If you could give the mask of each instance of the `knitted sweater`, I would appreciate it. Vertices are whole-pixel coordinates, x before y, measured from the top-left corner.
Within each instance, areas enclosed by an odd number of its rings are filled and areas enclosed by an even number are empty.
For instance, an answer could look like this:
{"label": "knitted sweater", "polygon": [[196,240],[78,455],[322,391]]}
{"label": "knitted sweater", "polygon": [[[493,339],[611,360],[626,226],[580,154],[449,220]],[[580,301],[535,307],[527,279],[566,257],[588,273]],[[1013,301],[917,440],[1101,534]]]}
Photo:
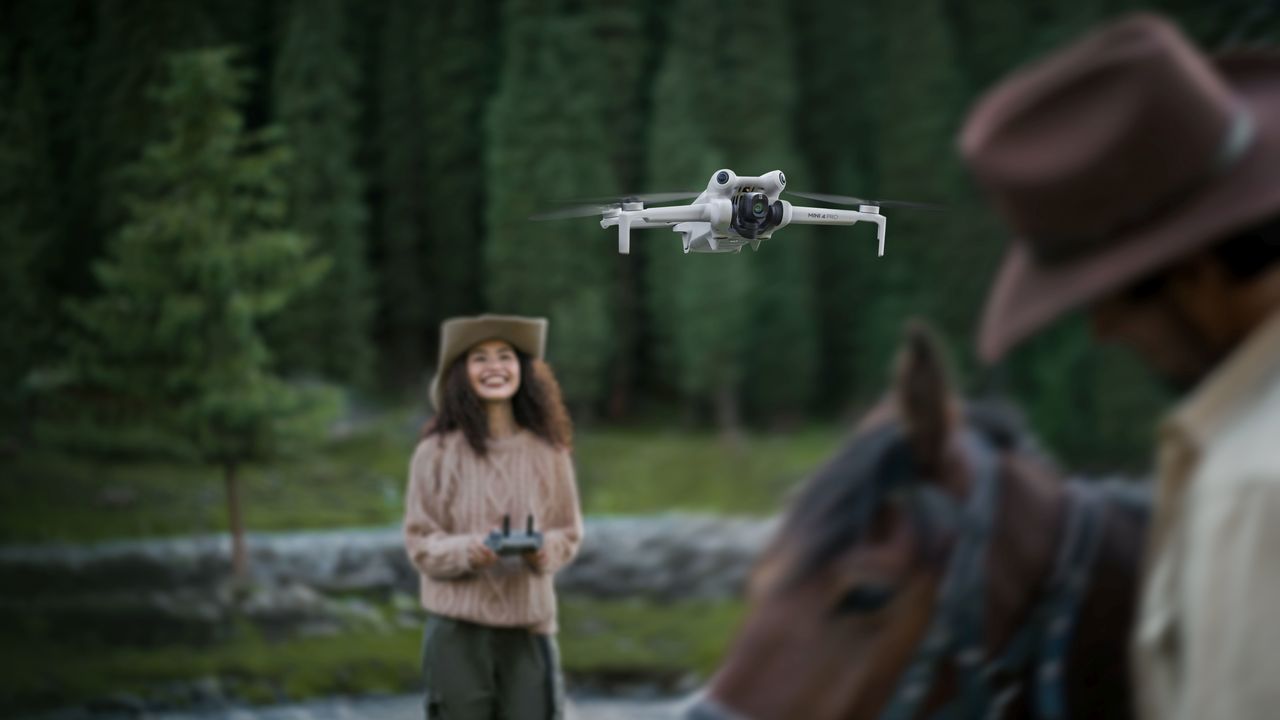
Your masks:
{"label": "knitted sweater", "polygon": [[[486,457],[477,456],[460,432],[429,436],[417,445],[410,466],[403,531],[407,553],[421,575],[421,604],[426,610],[441,615],[492,626],[525,627],[537,633],[554,634],[557,628],[553,574],[574,558],[584,533],[571,456],[567,450],[556,449],[532,433],[522,429],[511,437],[488,440]],[[477,570],[469,563],[468,544],[501,527],[504,514],[511,517],[513,531],[524,529],[528,514],[534,517],[535,529],[543,533],[548,565],[539,573],[520,557],[503,557],[489,567]]]}

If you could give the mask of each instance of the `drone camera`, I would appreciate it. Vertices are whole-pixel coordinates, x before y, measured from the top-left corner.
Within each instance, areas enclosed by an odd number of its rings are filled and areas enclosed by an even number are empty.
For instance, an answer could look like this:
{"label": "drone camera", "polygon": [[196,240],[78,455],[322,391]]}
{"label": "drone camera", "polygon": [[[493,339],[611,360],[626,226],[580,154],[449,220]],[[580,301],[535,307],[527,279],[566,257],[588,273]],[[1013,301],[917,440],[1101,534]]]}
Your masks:
{"label": "drone camera", "polygon": [[784,209],[780,201],[771,202],[764,192],[746,192],[738,196],[731,226],[740,236],[750,239],[779,225],[783,219]]}

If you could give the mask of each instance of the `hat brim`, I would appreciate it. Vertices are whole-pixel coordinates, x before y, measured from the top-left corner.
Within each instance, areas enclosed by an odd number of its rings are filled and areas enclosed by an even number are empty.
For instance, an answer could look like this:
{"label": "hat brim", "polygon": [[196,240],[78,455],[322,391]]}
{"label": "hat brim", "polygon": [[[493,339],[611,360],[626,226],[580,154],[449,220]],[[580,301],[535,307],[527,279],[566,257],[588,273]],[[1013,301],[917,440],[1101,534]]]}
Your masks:
{"label": "hat brim", "polygon": [[430,387],[430,398],[434,407],[439,408],[442,377],[455,360],[477,344],[491,340],[503,340],[518,350],[537,359],[544,358],[548,323],[546,318],[498,315],[482,315],[474,317],[462,317],[446,320],[441,326],[441,337],[437,368]]}
{"label": "hat brim", "polygon": [[978,353],[985,362],[995,362],[1012,348],[1065,313],[1096,300],[1203,247],[1209,246],[1280,212],[1280,53],[1237,54],[1218,58],[1214,62],[1245,103],[1253,118],[1256,134],[1251,146],[1236,164],[1174,210],[1149,223],[1126,233],[1109,249],[1074,262],[1049,266],[1038,264],[1024,242],[1014,242],[1006,254],[986,304],[978,340]]}

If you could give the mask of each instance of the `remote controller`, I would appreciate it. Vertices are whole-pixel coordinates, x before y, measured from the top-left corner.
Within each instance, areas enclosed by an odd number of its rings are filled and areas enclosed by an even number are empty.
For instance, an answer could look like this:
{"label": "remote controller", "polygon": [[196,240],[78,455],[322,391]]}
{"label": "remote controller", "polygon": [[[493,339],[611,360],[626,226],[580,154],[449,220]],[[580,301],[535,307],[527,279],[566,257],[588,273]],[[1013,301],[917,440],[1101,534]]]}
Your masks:
{"label": "remote controller", "polygon": [[534,530],[533,517],[530,513],[527,519],[527,526],[524,533],[511,534],[510,525],[510,515],[504,515],[502,531],[493,530],[486,539],[485,543],[492,551],[501,556],[508,555],[515,555],[539,550],[542,546],[543,537],[541,533]]}

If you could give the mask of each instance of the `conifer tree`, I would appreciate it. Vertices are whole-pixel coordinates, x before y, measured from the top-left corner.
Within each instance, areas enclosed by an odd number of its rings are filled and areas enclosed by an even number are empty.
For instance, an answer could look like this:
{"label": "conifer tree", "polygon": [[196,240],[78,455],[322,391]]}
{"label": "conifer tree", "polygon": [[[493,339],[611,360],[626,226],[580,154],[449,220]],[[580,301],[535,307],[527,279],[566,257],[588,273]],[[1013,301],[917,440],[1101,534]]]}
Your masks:
{"label": "conifer tree", "polygon": [[[803,409],[812,388],[816,354],[813,331],[809,229],[789,227],[755,253],[749,250],[738,256],[681,254],[677,237],[651,232],[641,239],[650,264],[647,293],[658,345],[666,350],[659,359],[665,375],[673,380],[685,399],[696,404],[711,403],[721,429],[732,432],[740,420],[742,399],[761,416]],[[727,166],[744,175],[782,169],[792,181],[806,174],[792,139],[790,118],[794,99],[782,78],[791,76],[787,17],[777,8],[755,8],[741,15],[727,14],[714,2],[683,0],[672,9],[669,44],[655,83],[649,178],[656,187],[702,188],[716,169]]]}
{"label": "conifer tree", "polygon": [[[887,254],[875,261],[875,287],[867,305],[870,375],[863,379],[872,386],[882,386],[891,354],[897,346],[904,320],[916,314],[933,322],[951,347],[966,347],[984,294],[987,269],[995,265],[999,244],[996,237],[967,238],[963,227],[970,219],[962,209],[973,203],[962,200],[963,176],[952,138],[961,113],[962,80],[949,27],[939,0],[903,4],[887,0],[877,4],[877,20],[883,33],[882,59],[876,93],[876,140],[879,146],[877,196],[948,204],[953,209],[945,214],[906,209],[889,211]],[[955,353],[962,361],[972,354]]]}
{"label": "conifer tree", "polygon": [[[422,93],[430,101],[421,120],[425,154],[424,193],[435,205],[426,228],[427,252],[423,280],[429,287],[426,322],[429,329],[448,317],[479,312],[482,304],[481,264],[483,260],[486,158],[484,112],[496,85],[499,68],[499,0],[477,0],[473,2],[441,4],[424,22],[424,46],[431,48],[431,57],[420,66]],[[429,331],[425,335],[433,344],[437,334]]]}
{"label": "conifer tree", "polygon": [[[882,34],[866,1],[808,0],[791,5],[796,29],[797,87],[800,97],[794,123],[810,172],[809,178],[796,179],[796,188],[874,198],[880,152],[875,113],[878,102]],[[884,368],[871,364],[866,325],[881,269],[874,247],[874,230],[856,226],[851,230],[819,231],[814,246],[815,331],[817,336],[818,376],[822,378],[823,393],[815,400],[820,411],[835,412],[876,397]],[[837,55],[850,61],[832,62],[833,48],[839,48]]]}
{"label": "conifer tree", "polygon": [[0,336],[7,338],[0,359],[0,435],[24,432],[27,377],[32,371],[52,358],[56,309],[48,279],[49,253],[56,229],[55,180],[51,172],[52,156],[46,124],[48,116],[38,75],[30,61],[23,61],[12,86],[0,77],[0,308]]}
{"label": "conifer tree", "polygon": [[[749,345],[741,359],[744,370],[744,401],[751,416],[764,420],[796,418],[809,409],[818,367],[812,258],[815,229],[798,224],[786,229],[744,260],[751,266]],[[797,147],[794,131],[796,100],[791,18],[782,4],[764,4],[740,15],[729,15],[721,41],[726,48],[721,73],[729,118],[742,118],[741,122],[715,123],[713,133],[723,141],[732,167],[745,174],[759,174],[779,168],[797,188],[811,182],[810,172]],[[817,241],[855,243],[860,236],[865,249],[868,232],[866,227],[827,230]]]}
{"label": "conifer tree", "polygon": [[[649,186],[647,175],[647,140],[650,123],[652,79],[649,75],[656,67],[662,51],[658,35],[670,2],[647,0],[602,0],[592,4],[587,19],[592,37],[597,39],[597,63],[608,78],[603,86],[609,88],[600,98],[614,174],[619,188],[625,192],[642,192]],[[614,256],[615,267],[611,322],[616,344],[615,359],[610,373],[607,408],[610,418],[622,417],[630,411],[651,369],[648,364],[643,293],[644,253],[636,253],[629,256]]]}
{"label": "conifer tree", "polygon": [[[88,260],[98,258],[104,239],[118,228],[124,213],[119,171],[137,157],[148,137],[153,137],[164,120],[152,113],[145,93],[163,75],[165,59],[170,53],[208,44],[213,38],[212,28],[201,4],[160,0],[103,0],[92,4],[93,36],[84,52],[83,90],[78,93],[81,104],[76,114],[80,127],[71,185],[65,194],[72,225],[59,254]],[[81,297],[92,289],[88,262],[66,264],[59,286]]]}
{"label": "conifer tree", "polygon": [[[632,252],[641,251],[646,259],[646,291],[658,366],[663,376],[690,406],[709,405],[714,408],[718,424],[724,432],[735,432],[741,420],[740,397],[742,374],[740,360],[749,330],[750,267],[740,257],[682,254],[679,235],[649,231],[632,242]],[[649,173],[651,185],[664,189],[696,189],[705,186],[712,172],[729,164],[729,158],[707,118],[724,118],[712,104],[726,95],[716,74],[721,64],[711,49],[717,49],[721,11],[711,2],[683,0],[673,8],[667,47],[655,80],[652,136],[650,142]]]}
{"label": "conifer tree", "polygon": [[374,190],[379,200],[374,252],[378,279],[378,334],[392,378],[400,385],[412,382],[424,375],[429,316],[430,289],[424,279],[426,236],[431,209],[425,173],[427,137],[424,131],[424,118],[429,109],[421,69],[427,64],[430,48],[423,42],[424,4],[408,0],[392,0],[386,5],[378,48],[377,87],[377,170]]}
{"label": "conifer tree", "polygon": [[613,239],[591,222],[529,222],[529,216],[567,199],[611,194],[619,189],[610,165],[610,148],[597,88],[607,87],[588,16],[521,0],[510,0],[503,9],[504,61],[498,91],[491,104],[489,118],[489,172],[488,239],[485,249],[486,299],[491,310],[550,316],[553,338],[549,348],[568,400],[580,413],[594,408],[603,396],[616,342],[612,327],[615,254]]}
{"label": "conifer tree", "polygon": [[290,226],[312,239],[314,252],[329,259],[332,267],[319,283],[299,295],[272,324],[269,336],[281,364],[286,369],[316,372],[336,380],[358,383],[367,379],[371,366],[371,282],[365,249],[365,214],[362,177],[354,163],[354,138],[356,69],[342,41],[343,16],[341,0],[294,1],[289,6],[282,47],[276,60],[273,85],[276,122],[283,126],[292,158],[285,176],[288,187]]}
{"label": "conifer tree", "polygon": [[169,62],[169,78],[153,90],[154,110],[165,124],[126,173],[126,223],[110,241],[106,258],[93,266],[102,293],[88,301],[71,303],[70,311],[78,331],[73,344],[74,381],[85,397],[97,398],[94,429],[104,442],[133,444],[206,462],[221,468],[225,479],[236,577],[245,578],[246,557],[238,475],[245,463],[272,458],[292,441],[316,432],[316,396],[287,385],[270,371],[270,355],[260,333],[262,322],[323,273],[324,264],[309,259],[306,240],[287,228],[282,146],[271,133],[246,133],[240,111],[246,78],[227,49],[179,53]]}

